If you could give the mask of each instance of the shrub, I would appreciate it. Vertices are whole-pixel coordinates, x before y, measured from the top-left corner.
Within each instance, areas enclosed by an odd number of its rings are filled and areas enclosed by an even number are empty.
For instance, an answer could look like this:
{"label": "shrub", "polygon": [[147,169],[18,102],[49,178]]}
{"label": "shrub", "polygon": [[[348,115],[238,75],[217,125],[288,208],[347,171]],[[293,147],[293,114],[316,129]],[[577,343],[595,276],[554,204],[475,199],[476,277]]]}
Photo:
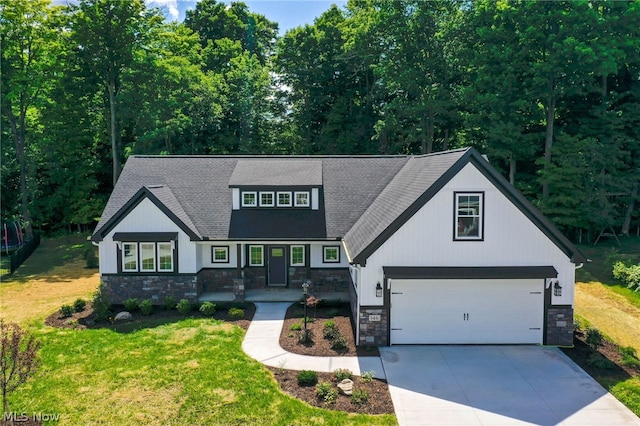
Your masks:
{"label": "shrub", "polygon": [[611,369],[615,367],[615,364],[611,361],[598,352],[597,352],[590,355],[586,362],[593,367],[603,369]]}
{"label": "shrub", "polygon": [[168,310],[176,309],[177,302],[175,298],[171,296],[167,296],[165,299],[164,303],[164,307],[167,311]]}
{"label": "shrub", "polygon": [[85,251],[84,256],[84,258],[86,262],[86,268],[91,269],[95,269],[99,267],[99,263],[98,258],[96,254],[96,250],[92,247],[88,247]]}
{"label": "shrub", "polygon": [[332,384],[328,382],[320,382],[316,387],[316,396],[324,401],[325,403],[330,404],[334,403],[337,399],[338,395],[338,391],[334,388]]}
{"label": "shrub", "polygon": [[176,308],[180,313],[185,315],[189,313],[191,311],[192,307],[190,303],[187,299],[182,299],[177,303]]}
{"label": "shrub", "polygon": [[640,264],[632,265],[628,265],[622,261],[617,261],[613,266],[613,276],[617,279],[623,282],[629,289],[633,289],[635,291],[640,291]]}
{"label": "shrub", "polygon": [[361,373],[361,380],[366,383],[368,383],[372,381],[375,375],[375,371],[365,371]]}
{"label": "shrub", "polygon": [[359,405],[365,404],[368,400],[369,395],[367,391],[363,389],[354,389],[351,396],[351,400],[354,404]]}
{"label": "shrub", "polygon": [[618,348],[622,358],[621,363],[624,365],[640,367],[640,361],[637,356],[635,348],[630,346],[620,347]]}
{"label": "shrub", "polygon": [[334,320],[327,320],[323,326],[323,337],[328,340],[333,340],[339,336],[339,331],[337,325],[336,325]]}
{"label": "shrub", "polygon": [[337,352],[340,353],[347,352],[348,350],[348,344],[347,339],[343,336],[338,334],[338,336],[334,338],[331,344],[331,348]]}
{"label": "shrub", "polygon": [[[216,305],[214,303],[207,301],[202,304],[199,309],[200,312],[207,316],[211,316],[215,313],[216,309]],[[189,309],[187,309],[188,313]]]}
{"label": "shrub", "polygon": [[139,303],[139,308],[143,315],[150,315],[153,309],[153,305],[150,299],[147,299]]}
{"label": "shrub", "polygon": [[66,304],[61,306],[59,311],[60,315],[62,318],[66,318],[69,317],[73,315],[74,311],[73,307],[70,305],[66,305]]}
{"label": "shrub", "polygon": [[132,312],[136,310],[137,310],[138,306],[139,303],[137,298],[130,298],[124,301],[124,307],[126,311]]}
{"label": "shrub", "polygon": [[334,371],[333,375],[336,381],[340,382],[341,381],[345,379],[350,379],[350,381],[353,377],[353,372],[348,369],[342,369],[342,368]]}
{"label": "shrub", "polygon": [[238,320],[244,318],[245,311],[243,309],[239,308],[230,308],[228,312],[230,318],[234,320]]}
{"label": "shrub", "polygon": [[103,291],[102,285],[94,294],[92,300],[92,306],[94,311],[95,319],[98,322],[105,321],[112,315],[111,310],[111,303],[106,295]]}
{"label": "shrub", "polygon": [[299,386],[312,386],[316,385],[318,381],[318,377],[316,372],[311,370],[303,370],[297,375],[297,379]]}
{"label": "shrub", "polygon": [[299,343],[307,346],[312,345],[314,341],[313,336],[314,338],[313,333],[311,329],[308,329],[304,330],[300,330],[298,333],[298,341]]}
{"label": "shrub", "polygon": [[84,299],[80,298],[79,298],[74,301],[73,306],[74,312],[83,312],[86,306],[86,302]]}
{"label": "shrub", "polygon": [[293,331],[298,331],[302,330],[302,324],[300,323],[293,323],[290,328]]}
{"label": "shrub", "polygon": [[597,351],[599,347],[603,346],[603,340],[604,340],[603,336],[600,331],[596,328],[589,327],[586,331],[586,343],[590,345],[593,349]]}

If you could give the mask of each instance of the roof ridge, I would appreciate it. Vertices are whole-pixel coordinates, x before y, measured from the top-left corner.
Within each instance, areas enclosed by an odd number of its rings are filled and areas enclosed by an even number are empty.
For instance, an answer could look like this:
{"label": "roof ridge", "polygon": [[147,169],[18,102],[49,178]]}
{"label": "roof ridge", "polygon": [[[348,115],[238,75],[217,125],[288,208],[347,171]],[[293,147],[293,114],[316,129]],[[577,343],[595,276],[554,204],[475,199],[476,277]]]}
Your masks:
{"label": "roof ridge", "polygon": [[352,159],[365,158],[369,159],[376,158],[409,158],[414,157],[414,155],[406,154],[388,154],[334,155],[287,155],[263,154],[247,155],[248,154],[237,155],[155,155],[138,154],[132,155],[128,158],[142,159],[146,158],[159,159],[174,159],[178,158],[191,159],[308,159],[312,160],[317,159]]}

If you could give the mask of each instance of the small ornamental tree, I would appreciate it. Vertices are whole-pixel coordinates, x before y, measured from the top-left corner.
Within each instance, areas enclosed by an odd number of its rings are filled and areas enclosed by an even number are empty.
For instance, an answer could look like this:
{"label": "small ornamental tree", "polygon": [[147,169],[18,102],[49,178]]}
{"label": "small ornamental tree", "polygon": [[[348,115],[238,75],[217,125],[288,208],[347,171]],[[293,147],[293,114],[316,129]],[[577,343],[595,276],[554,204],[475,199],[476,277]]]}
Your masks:
{"label": "small ornamental tree", "polygon": [[2,393],[2,400],[4,413],[9,413],[9,406],[7,396],[22,384],[26,382],[30,375],[36,370],[39,365],[39,361],[37,358],[37,353],[40,347],[40,343],[33,336],[29,335],[18,325],[14,323],[7,323],[0,318],[0,390]]}

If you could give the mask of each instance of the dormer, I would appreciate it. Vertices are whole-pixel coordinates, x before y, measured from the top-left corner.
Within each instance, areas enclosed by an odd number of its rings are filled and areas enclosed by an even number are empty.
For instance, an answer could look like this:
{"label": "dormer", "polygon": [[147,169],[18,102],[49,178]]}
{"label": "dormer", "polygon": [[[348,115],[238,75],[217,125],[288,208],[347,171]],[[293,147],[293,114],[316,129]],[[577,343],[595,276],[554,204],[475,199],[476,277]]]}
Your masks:
{"label": "dormer", "polygon": [[297,158],[268,157],[255,159],[245,158],[239,159],[229,180],[232,196],[232,212],[228,238],[239,239],[311,239],[326,238],[326,224],[323,189],[322,160]]}
{"label": "dormer", "polygon": [[232,210],[251,209],[305,209],[318,210],[320,206],[320,190],[322,186],[322,161],[318,160],[269,158],[271,159],[242,159],[238,161],[229,182],[229,186],[232,190]]}

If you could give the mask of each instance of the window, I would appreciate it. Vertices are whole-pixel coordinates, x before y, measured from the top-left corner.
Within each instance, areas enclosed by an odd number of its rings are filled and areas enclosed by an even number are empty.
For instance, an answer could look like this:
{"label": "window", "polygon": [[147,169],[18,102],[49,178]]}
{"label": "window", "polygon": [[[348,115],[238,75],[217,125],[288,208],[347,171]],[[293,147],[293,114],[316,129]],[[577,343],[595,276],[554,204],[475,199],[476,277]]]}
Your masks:
{"label": "window", "polygon": [[263,256],[263,246],[250,245],[249,248],[249,265],[252,266],[262,266],[264,265]]}
{"label": "window", "polygon": [[455,199],[455,205],[454,240],[483,240],[483,193],[454,193]]}
{"label": "window", "polygon": [[228,263],[229,261],[229,256],[228,258],[229,251],[229,247],[227,246],[215,247],[216,246],[212,247],[212,262],[215,263]]}
{"label": "window", "polygon": [[138,270],[137,261],[138,263],[137,248],[137,243],[122,243],[122,268],[124,272],[135,272]]}
{"label": "window", "polygon": [[290,251],[290,260],[291,266],[305,266],[305,246],[291,246]]}
{"label": "window", "polygon": [[292,205],[291,192],[278,192],[277,195],[277,206],[280,207],[291,207]]}
{"label": "window", "polygon": [[163,242],[157,244],[158,248],[158,272],[172,272],[174,268],[173,263],[173,243],[169,242]]}
{"label": "window", "polygon": [[260,192],[260,207],[274,207],[275,203],[274,202],[274,192]]}
{"label": "window", "polygon": [[324,246],[323,249],[323,262],[326,263],[339,263],[340,261],[340,253],[339,246]]}
{"label": "window", "polygon": [[174,268],[174,242],[121,242],[122,266],[122,272],[173,272]]}
{"label": "window", "polygon": [[257,193],[255,192],[243,192],[242,195],[242,207],[256,207],[257,205]]}
{"label": "window", "polygon": [[309,198],[309,192],[305,191],[303,192],[295,192],[294,194],[295,204],[294,202],[295,207],[307,207],[310,205]]}
{"label": "window", "polygon": [[151,242],[152,243],[147,242],[143,243],[140,243],[141,266],[140,270],[144,272],[155,271],[156,269],[155,265],[156,261],[155,247],[155,243]]}

